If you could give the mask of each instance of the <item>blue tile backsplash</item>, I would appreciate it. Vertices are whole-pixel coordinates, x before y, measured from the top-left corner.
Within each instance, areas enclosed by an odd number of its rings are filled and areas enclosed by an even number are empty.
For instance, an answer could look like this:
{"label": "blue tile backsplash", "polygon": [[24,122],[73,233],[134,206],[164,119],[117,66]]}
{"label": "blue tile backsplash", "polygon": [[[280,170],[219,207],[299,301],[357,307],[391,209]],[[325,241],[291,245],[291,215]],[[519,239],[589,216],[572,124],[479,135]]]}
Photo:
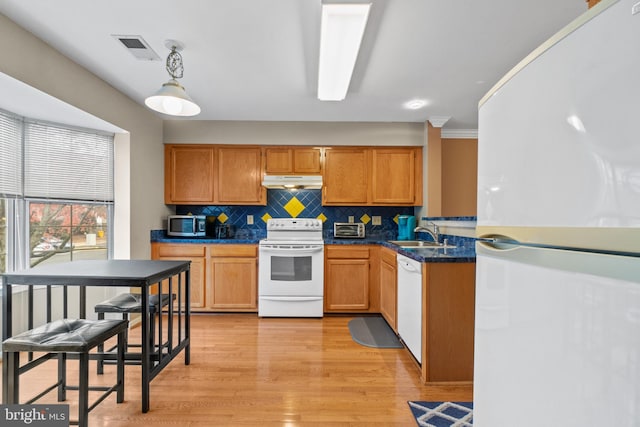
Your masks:
{"label": "blue tile backsplash", "polygon": [[[348,217],[353,215],[355,222],[367,222],[360,219],[367,214],[369,220],[365,227],[367,236],[379,236],[387,238],[391,238],[397,234],[397,225],[393,220],[396,215],[414,215],[414,207],[394,207],[358,206],[354,207],[340,206],[321,206],[321,190],[300,190],[296,191],[282,190],[267,190],[267,206],[204,206],[182,205],[176,206],[176,214],[212,215],[219,217],[223,214],[227,217],[226,223],[235,226],[241,233],[245,233],[249,236],[260,236],[266,234],[266,221],[269,217],[276,218],[288,218],[292,216],[284,207],[295,197],[304,208],[295,216],[302,218],[312,218],[325,217],[323,229],[327,238],[332,235],[334,222],[348,222]],[[371,221],[372,216],[381,216],[381,225],[372,226]],[[247,225],[247,215],[254,215],[254,225]]]}

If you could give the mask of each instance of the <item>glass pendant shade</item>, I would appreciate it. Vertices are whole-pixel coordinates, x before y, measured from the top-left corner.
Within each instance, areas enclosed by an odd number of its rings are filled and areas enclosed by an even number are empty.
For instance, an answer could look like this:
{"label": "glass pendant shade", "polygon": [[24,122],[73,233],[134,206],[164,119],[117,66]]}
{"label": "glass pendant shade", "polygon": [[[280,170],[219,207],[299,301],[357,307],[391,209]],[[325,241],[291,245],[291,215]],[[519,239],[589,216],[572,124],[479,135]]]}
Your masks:
{"label": "glass pendant shade", "polygon": [[193,116],[198,115],[201,111],[200,107],[189,97],[185,91],[184,87],[179,84],[177,80],[171,78],[167,83],[163,84],[162,88],[152,96],[146,98],[145,103],[148,107],[158,112],[169,115],[178,116]]}

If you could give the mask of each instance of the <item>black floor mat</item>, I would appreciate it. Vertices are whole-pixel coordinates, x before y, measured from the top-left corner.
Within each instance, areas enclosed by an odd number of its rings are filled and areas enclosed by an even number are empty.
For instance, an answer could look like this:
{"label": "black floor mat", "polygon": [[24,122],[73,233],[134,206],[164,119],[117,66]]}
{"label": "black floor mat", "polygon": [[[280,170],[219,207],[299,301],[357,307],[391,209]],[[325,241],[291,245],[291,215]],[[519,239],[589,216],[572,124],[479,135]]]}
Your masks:
{"label": "black floor mat", "polygon": [[353,340],[358,343],[365,346],[377,348],[402,348],[403,346],[396,335],[383,318],[379,317],[359,317],[351,320],[348,325]]}

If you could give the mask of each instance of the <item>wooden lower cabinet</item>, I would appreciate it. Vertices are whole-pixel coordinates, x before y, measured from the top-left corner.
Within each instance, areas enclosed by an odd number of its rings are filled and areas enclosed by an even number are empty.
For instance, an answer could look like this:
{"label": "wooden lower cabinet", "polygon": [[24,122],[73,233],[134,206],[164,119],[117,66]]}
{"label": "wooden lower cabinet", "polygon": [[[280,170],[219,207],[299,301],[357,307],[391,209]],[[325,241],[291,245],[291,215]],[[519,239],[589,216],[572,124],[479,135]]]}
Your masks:
{"label": "wooden lower cabinet", "polygon": [[474,343],[475,289],[475,263],[423,263],[423,305],[422,380],[427,383],[444,382],[473,382]]}
{"label": "wooden lower cabinet", "polygon": [[397,269],[396,252],[386,247],[380,247],[380,312],[392,329],[397,333]]}
{"label": "wooden lower cabinet", "polygon": [[[191,293],[191,309],[199,309],[205,307],[206,288],[206,246],[194,244],[175,244],[151,243],[151,259],[156,260],[170,260],[191,261],[190,271]],[[163,292],[169,287],[165,280],[163,283]]]}
{"label": "wooden lower cabinet", "polygon": [[209,267],[211,283],[210,287],[211,291],[208,296],[207,306],[216,311],[240,311],[257,312],[257,245],[224,245],[211,246],[211,254],[209,262]]}
{"label": "wooden lower cabinet", "polygon": [[164,260],[191,260],[191,308],[196,311],[205,311],[210,312],[219,311],[257,312],[257,245],[249,244],[244,245],[224,244],[203,245],[187,243],[182,244],[162,243],[151,243],[151,259]]}
{"label": "wooden lower cabinet", "polygon": [[324,307],[325,312],[340,312],[344,313],[363,312],[379,312],[379,294],[377,266],[377,247],[366,245],[325,245],[325,284]]}

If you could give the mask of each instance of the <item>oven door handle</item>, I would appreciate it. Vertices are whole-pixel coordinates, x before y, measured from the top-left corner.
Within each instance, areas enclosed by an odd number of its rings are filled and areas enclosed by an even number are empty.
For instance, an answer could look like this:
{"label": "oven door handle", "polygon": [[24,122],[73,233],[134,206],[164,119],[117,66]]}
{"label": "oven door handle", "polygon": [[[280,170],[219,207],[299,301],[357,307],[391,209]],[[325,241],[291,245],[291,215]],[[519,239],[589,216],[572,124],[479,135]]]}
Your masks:
{"label": "oven door handle", "polygon": [[268,254],[269,252],[278,253],[287,252],[295,255],[315,253],[322,252],[324,247],[320,245],[307,246],[303,247],[291,245],[279,245],[277,246],[260,246],[260,251]]}

